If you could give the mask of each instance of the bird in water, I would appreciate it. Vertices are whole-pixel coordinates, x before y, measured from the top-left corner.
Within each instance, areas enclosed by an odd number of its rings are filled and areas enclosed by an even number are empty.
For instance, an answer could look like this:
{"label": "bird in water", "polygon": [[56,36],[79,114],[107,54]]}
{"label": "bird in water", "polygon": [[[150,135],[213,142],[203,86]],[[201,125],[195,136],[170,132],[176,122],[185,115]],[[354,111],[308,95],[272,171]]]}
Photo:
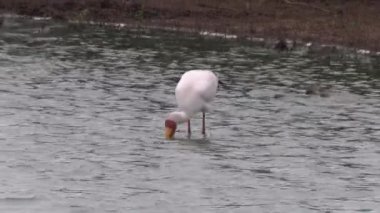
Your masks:
{"label": "bird in water", "polygon": [[165,121],[165,137],[168,139],[172,139],[179,124],[187,122],[188,124],[188,134],[190,137],[191,133],[190,119],[198,112],[202,112],[202,134],[205,135],[206,133],[205,120],[205,114],[209,109],[208,105],[214,98],[216,94],[218,86],[218,78],[212,71],[208,70],[191,70],[184,73],[178,83],[175,90],[175,95],[178,107],[176,111],[170,113],[167,117]]}

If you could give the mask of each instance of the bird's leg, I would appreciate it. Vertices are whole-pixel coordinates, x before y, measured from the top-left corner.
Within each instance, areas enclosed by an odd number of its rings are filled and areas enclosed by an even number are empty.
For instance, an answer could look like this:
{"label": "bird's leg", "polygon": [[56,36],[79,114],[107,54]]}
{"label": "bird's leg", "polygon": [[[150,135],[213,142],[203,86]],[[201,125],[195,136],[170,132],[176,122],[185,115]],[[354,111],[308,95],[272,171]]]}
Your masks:
{"label": "bird's leg", "polygon": [[188,121],[188,136],[192,135],[191,134],[191,131],[190,118]]}
{"label": "bird's leg", "polygon": [[202,112],[203,115],[202,118],[203,116],[202,121],[202,134],[205,135],[206,134],[205,129],[205,111]]}

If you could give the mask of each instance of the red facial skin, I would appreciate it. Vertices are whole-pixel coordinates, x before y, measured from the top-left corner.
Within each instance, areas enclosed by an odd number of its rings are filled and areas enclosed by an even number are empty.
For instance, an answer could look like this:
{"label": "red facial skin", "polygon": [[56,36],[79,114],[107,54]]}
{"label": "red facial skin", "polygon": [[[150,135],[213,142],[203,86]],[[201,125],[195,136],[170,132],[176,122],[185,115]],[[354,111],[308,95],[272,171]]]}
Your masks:
{"label": "red facial skin", "polygon": [[[171,120],[166,120],[165,123],[166,132],[169,129],[171,130],[169,134],[165,136],[168,138],[172,138],[176,130],[177,126],[176,122],[175,122]],[[168,133],[164,133],[166,134]]]}

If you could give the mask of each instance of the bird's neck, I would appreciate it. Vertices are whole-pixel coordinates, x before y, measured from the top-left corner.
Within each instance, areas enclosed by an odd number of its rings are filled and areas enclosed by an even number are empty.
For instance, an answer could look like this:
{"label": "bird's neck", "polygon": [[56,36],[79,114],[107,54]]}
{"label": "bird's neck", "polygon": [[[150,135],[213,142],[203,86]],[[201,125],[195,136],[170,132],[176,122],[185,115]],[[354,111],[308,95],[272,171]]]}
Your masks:
{"label": "bird's neck", "polygon": [[175,111],[169,114],[167,119],[170,120],[171,120],[177,123],[178,124],[183,123],[189,120],[190,119],[190,115],[184,111]]}

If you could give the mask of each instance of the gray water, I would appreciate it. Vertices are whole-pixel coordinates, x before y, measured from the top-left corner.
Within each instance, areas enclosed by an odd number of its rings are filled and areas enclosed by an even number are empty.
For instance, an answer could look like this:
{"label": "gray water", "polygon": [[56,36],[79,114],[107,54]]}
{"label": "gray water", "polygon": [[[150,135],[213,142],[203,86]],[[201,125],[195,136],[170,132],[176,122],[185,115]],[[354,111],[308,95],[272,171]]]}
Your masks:
{"label": "gray water", "polygon": [[[21,19],[7,19],[0,32],[0,212],[12,213],[37,212],[290,212],[380,212],[380,60],[368,56],[322,55],[301,50],[287,53],[279,53],[250,43],[212,39],[166,32],[147,32],[51,23]],[[207,118],[207,137],[202,137],[200,115],[192,120],[193,135],[188,139],[185,125],[180,126],[174,141],[164,140],[163,129],[165,115],[175,109],[174,89],[179,76],[189,69],[213,69],[226,86],[221,86]],[[319,82],[323,86],[331,86],[328,97],[304,94],[307,87]]]}

